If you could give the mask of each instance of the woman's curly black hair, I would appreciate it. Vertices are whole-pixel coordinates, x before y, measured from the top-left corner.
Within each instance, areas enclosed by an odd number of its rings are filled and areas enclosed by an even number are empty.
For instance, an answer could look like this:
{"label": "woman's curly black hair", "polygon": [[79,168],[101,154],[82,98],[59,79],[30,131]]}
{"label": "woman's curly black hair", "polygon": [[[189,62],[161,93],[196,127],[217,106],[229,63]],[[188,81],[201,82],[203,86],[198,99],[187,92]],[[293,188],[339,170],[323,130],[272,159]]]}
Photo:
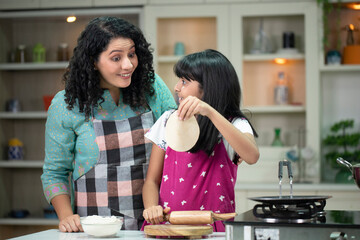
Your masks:
{"label": "woman's curly black hair", "polygon": [[154,89],[152,85],[155,80],[155,76],[153,66],[153,58],[152,51],[141,30],[134,25],[123,19],[115,17],[99,17],[90,21],[77,40],[77,45],[74,49],[73,56],[63,76],[65,83],[65,101],[69,110],[73,109],[77,100],[80,112],[84,114],[87,122],[92,113],[92,109],[95,108],[104,101],[102,96],[104,91],[100,86],[100,76],[98,71],[94,69],[94,63],[98,62],[100,54],[106,50],[111,40],[119,37],[132,39],[135,45],[135,51],[138,58],[138,65],[133,74],[131,84],[126,88],[121,89],[124,103],[129,105],[134,109],[143,107],[148,108],[145,95],[154,95]]}

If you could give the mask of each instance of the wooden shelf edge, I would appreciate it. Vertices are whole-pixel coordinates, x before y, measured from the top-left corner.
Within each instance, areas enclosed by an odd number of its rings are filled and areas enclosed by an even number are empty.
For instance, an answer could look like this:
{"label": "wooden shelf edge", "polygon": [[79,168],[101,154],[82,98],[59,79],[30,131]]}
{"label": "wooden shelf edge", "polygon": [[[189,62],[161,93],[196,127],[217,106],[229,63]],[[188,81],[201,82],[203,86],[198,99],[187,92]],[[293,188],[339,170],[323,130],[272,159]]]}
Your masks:
{"label": "wooden shelf edge", "polygon": [[68,66],[68,62],[53,62],[37,63],[29,62],[27,63],[1,63],[0,66],[0,70],[44,70],[55,69],[53,70],[60,69],[64,69]]}
{"label": "wooden shelf edge", "polygon": [[163,56],[158,56],[158,62],[161,63],[175,63],[180,60],[183,56],[167,55],[161,55]]}
{"label": "wooden shelf edge", "polygon": [[30,225],[28,226],[35,225],[43,225],[52,226],[52,225],[56,226],[59,224],[59,220],[58,219],[42,218],[17,218],[19,219],[13,218],[0,218],[0,225]]}
{"label": "wooden shelf edge", "polygon": [[0,119],[46,119],[47,117],[47,112],[45,111],[24,111],[22,112],[0,112]]}
{"label": "wooden shelf edge", "polygon": [[304,60],[305,58],[304,54],[299,53],[297,54],[281,54],[274,53],[270,54],[244,54],[243,56],[243,60],[246,61],[271,61],[275,59],[276,58],[284,58],[290,60]]}
{"label": "wooden shelf edge", "polygon": [[44,163],[44,161],[42,160],[0,160],[0,168],[42,168]]}
{"label": "wooden shelf edge", "polygon": [[305,106],[299,105],[282,105],[280,106],[243,106],[242,109],[251,111],[253,113],[305,113],[306,109]]}
{"label": "wooden shelf edge", "polygon": [[350,72],[354,71],[355,72],[360,71],[360,64],[344,64],[340,65],[324,65],[320,66],[320,71],[323,72]]}

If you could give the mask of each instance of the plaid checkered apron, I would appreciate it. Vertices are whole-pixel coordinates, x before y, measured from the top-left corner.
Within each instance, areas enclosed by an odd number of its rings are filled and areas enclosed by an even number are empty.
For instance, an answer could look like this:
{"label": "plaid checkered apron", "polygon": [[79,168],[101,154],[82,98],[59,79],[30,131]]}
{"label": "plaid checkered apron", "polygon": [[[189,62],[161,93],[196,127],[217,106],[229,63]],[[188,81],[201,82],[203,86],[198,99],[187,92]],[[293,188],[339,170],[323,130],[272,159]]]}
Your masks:
{"label": "plaid checkered apron", "polygon": [[124,217],[124,223],[122,229],[133,230],[139,230],[144,220],[142,216],[143,210],[142,189],[148,166],[152,145],[150,141],[143,136],[150,129],[154,122],[152,111],[124,120],[113,120],[115,121],[93,119],[93,123],[96,136],[96,141],[99,147],[99,158],[97,164],[84,175],[75,181],[75,203],[76,213],[81,216],[98,215],[106,216],[115,215]]}

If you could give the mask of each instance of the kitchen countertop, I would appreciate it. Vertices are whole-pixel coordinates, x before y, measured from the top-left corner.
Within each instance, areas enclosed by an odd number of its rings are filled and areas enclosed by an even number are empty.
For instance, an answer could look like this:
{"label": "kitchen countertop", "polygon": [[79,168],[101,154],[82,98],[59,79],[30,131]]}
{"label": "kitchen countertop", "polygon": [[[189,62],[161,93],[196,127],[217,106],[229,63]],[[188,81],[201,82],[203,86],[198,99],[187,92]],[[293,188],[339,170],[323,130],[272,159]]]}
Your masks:
{"label": "kitchen countertop", "polygon": [[[53,229],[49,230],[43,231],[37,233],[26,235],[19,237],[10,239],[15,240],[50,240],[48,239],[55,240],[79,240],[90,239],[101,240],[122,239],[130,240],[157,239],[155,238],[147,238],[143,231],[128,231],[130,230],[119,231],[115,237],[99,238],[92,237],[83,232],[77,233],[65,233],[61,232],[57,229]],[[215,232],[212,234],[208,235],[207,239],[221,240],[225,240],[225,232]],[[173,239],[175,238],[170,238]]]}

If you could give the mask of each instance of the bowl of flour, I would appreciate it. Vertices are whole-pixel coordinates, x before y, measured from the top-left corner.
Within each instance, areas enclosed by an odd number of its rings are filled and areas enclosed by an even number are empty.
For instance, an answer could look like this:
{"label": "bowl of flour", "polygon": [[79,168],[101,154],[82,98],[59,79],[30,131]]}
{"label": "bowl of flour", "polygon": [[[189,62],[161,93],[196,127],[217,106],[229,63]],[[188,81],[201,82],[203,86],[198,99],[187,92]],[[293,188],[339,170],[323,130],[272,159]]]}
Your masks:
{"label": "bowl of flour", "polygon": [[117,233],[121,228],[123,223],[123,219],[122,217],[112,216],[105,216],[91,215],[93,216],[82,217],[80,218],[81,224],[85,233],[92,236],[97,237],[108,237],[115,236]]}

